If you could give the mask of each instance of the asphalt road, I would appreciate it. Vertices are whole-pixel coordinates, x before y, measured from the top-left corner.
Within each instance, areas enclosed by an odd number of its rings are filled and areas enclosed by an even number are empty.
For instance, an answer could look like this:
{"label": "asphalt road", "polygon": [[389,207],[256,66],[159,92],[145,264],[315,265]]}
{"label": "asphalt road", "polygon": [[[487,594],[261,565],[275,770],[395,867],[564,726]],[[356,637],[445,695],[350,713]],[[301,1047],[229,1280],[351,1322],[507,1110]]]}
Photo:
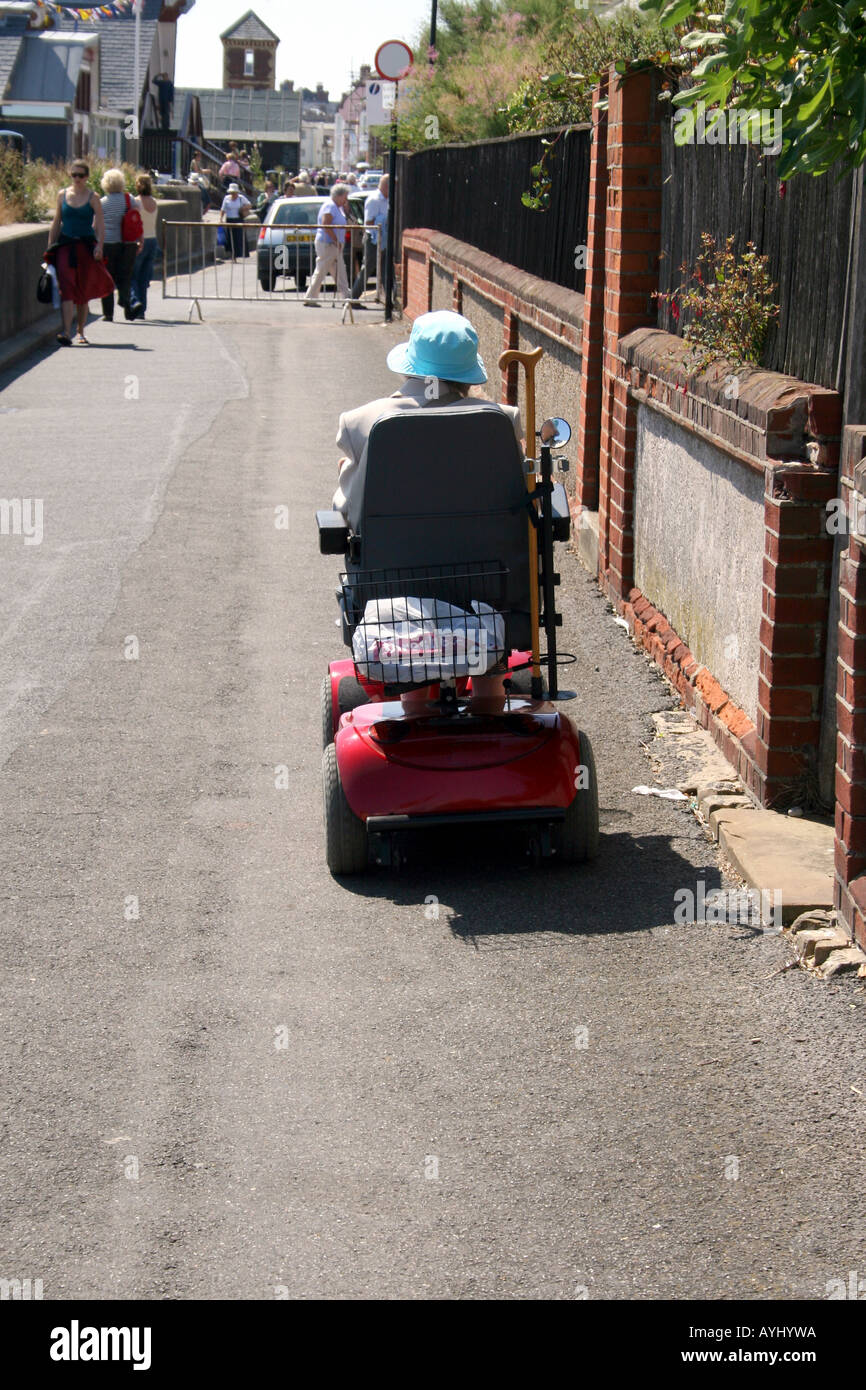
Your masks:
{"label": "asphalt road", "polygon": [[[44,499],[43,543],[0,536],[0,815],[3,1047],[0,1051],[0,1276],[43,1279],[45,1298],[406,1298],[825,1299],[828,1281],[866,1272],[863,1190],[864,1046],[862,986],[776,971],[789,958],[784,943],[741,926],[675,923],[675,892],[720,884],[716,853],[687,810],[630,791],[652,779],[641,743],[670,696],[573,558],[563,557],[564,648],[575,652],[573,713],[593,739],[601,784],[602,854],[590,869],[531,869],[509,844],[464,838],[431,844],[398,876],[380,872],[351,888],[329,877],[322,856],[318,687],[329,657],[340,655],[333,590],[338,561],[318,556],[312,514],[333,490],[337,413],[394,387],[383,355],[406,330],[289,306],[205,305],[205,325],[156,300],[146,324],[93,323],[91,348],[49,352],[0,380],[0,496]],[[277,768],[289,768],[289,789],[276,789]]]}

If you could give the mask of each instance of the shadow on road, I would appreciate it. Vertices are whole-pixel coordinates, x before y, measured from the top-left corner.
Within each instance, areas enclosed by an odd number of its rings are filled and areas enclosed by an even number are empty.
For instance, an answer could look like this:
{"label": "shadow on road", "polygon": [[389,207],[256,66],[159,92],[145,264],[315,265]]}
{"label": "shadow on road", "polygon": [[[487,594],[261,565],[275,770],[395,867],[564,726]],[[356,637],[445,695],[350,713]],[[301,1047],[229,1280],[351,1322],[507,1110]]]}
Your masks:
{"label": "shadow on road", "polygon": [[152,353],[155,350],[151,348],[144,348],[136,344],[130,342],[106,343],[97,342],[91,339],[85,344],[79,345],[71,350],[86,349],[89,351],[117,350]]}
{"label": "shadow on road", "polygon": [[677,902],[673,894],[683,887],[695,892],[698,878],[704,881],[706,894],[723,885],[718,868],[697,868],[673,846],[674,835],[633,836],[620,832],[602,834],[599,856],[591,865],[567,866],[548,862],[534,868],[526,853],[525,838],[485,833],[470,836],[441,832],[413,837],[405,865],[398,871],[377,867],[365,878],[339,880],[346,893],[426,910],[430,916],[446,911],[453,936],[462,941],[546,933],[574,936],[643,931],[673,923]]}

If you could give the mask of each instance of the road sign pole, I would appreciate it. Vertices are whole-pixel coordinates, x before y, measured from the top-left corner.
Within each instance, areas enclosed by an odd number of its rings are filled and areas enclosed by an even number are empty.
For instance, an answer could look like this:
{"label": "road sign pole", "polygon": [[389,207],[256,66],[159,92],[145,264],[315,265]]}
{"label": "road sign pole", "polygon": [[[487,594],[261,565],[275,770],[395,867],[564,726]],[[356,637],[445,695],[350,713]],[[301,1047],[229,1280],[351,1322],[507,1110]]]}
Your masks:
{"label": "road sign pole", "polygon": [[397,103],[399,83],[395,81],[394,88],[394,104],[392,108],[390,135],[388,207],[386,267],[385,290],[385,322],[392,322],[393,315],[395,220],[393,213],[395,205],[397,140]]}
{"label": "road sign pole", "polygon": [[394,267],[395,241],[395,216],[397,135],[398,131],[397,116],[397,107],[399,92],[399,80],[410,72],[414,59],[411,49],[401,40],[390,40],[380,45],[376,52],[374,63],[378,75],[384,79],[394,82],[394,103],[392,108],[390,137],[388,214],[386,248],[387,258],[385,269],[385,322],[391,322],[393,315]]}

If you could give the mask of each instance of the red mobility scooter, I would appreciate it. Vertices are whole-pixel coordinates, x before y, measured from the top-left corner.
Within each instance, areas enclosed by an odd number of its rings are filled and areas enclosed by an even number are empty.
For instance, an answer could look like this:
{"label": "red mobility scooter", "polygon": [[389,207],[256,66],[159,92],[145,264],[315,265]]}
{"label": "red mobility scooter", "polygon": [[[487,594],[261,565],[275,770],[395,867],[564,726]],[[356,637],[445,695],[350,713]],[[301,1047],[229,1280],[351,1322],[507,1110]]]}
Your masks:
{"label": "red mobility scooter", "polygon": [[[566,443],[572,431],[564,420],[545,421],[539,434],[539,459],[523,460],[509,417],[483,400],[470,404],[384,416],[373,425],[368,441],[361,522],[354,533],[338,511],[317,512],[321,553],[346,555],[338,594],[344,641],[353,656],[331,663],[322,695],[324,808],[328,867],[334,875],[362,874],[371,862],[397,866],[418,834],[445,826],[476,827],[511,823],[524,828],[531,857],[574,864],[595,857],[598,843],[598,800],[594,761],[589,739],[558,710],[556,633],[554,542],[568,539],[570,520],[565,487],[553,479],[552,449]],[[546,652],[539,654],[539,633],[544,632]]]}

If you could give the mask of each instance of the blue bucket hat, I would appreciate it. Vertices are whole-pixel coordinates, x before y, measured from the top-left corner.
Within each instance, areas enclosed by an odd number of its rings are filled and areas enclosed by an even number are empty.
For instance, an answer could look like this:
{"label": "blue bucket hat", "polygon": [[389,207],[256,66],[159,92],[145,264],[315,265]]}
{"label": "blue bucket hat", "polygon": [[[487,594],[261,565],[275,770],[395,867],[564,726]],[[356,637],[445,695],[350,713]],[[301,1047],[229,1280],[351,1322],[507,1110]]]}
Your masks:
{"label": "blue bucket hat", "polygon": [[404,376],[430,377],[470,384],[477,384],[487,381],[487,373],[482,359],[478,352],[478,336],[467,319],[453,311],[441,310],[420,315],[414,322],[408,342],[394,347],[385,360],[389,369]]}

